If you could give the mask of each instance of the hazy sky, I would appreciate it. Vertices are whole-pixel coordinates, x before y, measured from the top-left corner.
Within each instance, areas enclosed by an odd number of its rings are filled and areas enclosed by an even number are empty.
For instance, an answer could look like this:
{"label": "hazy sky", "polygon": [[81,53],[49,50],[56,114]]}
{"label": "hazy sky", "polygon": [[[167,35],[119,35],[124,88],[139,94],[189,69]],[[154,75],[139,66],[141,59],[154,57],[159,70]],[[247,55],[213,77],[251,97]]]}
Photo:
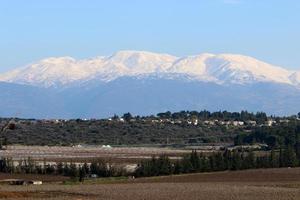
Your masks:
{"label": "hazy sky", "polygon": [[270,63],[293,69],[300,69],[300,0],[295,0],[0,0],[0,72],[5,71],[50,56],[72,56],[76,58],[86,58],[101,55],[108,55],[119,50],[142,50],[167,53],[180,56],[197,54],[205,52],[216,53],[235,53],[249,55]]}

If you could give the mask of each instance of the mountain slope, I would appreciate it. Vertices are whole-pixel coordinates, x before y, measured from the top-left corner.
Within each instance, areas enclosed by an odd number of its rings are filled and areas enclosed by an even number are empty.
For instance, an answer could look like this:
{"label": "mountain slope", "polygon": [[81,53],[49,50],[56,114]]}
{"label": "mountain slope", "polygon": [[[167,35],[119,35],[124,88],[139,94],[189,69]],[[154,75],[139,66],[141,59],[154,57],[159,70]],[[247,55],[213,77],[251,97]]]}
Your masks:
{"label": "mountain slope", "polygon": [[299,89],[289,85],[284,84],[260,83],[245,85],[222,85],[209,82],[204,82],[185,80],[176,80],[151,77],[141,79],[132,77],[122,77],[109,82],[91,85],[73,87],[62,90],[58,90],[51,88],[40,88],[33,86],[18,85],[9,83],[0,83],[0,116],[5,117],[46,118],[96,118],[109,117],[115,114],[121,115],[126,112],[130,112],[136,115],[148,115],[164,111],[197,110],[207,110],[214,111],[223,110],[234,111],[247,110],[253,112],[262,111],[276,115],[286,115],[295,114],[300,111],[300,94]]}
{"label": "mountain slope", "polygon": [[156,75],[162,77],[175,78],[179,75],[186,76],[193,80],[218,83],[220,84],[225,83],[244,84],[258,82],[270,82],[290,84],[297,86],[300,82],[300,76],[291,71],[265,63],[250,57],[240,55],[224,54],[217,55],[209,54],[202,54],[194,56],[182,57],[181,58],[169,55],[138,51],[120,51],[111,56],[82,60],[76,60],[69,57],[49,58],[0,75],[0,81],[46,87],[60,87],[62,86],[67,87],[94,79],[100,82],[108,82],[124,76],[130,76],[134,77],[139,76],[143,77]]}
{"label": "mountain slope", "polygon": [[147,115],[164,111],[197,110],[202,110],[206,109],[212,111],[224,110],[235,111],[248,110],[253,112],[262,111],[272,114],[278,115],[293,114],[298,113],[300,109],[300,93],[298,89],[284,84],[260,83],[245,85],[222,85],[208,82],[204,82],[185,80],[175,80],[156,78],[145,78],[141,80],[133,77],[123,77],[107,83],[83,90],[82,87],[68,89],[70,94],[77,90],[82,96],[78,99],[74,98],[79,96],[76,94],[69,100],[73,99],[73,106],[70,102],[68,112],[72,112],[74,105],[80,105],[81,110],[73,114],[76,115],[79,113],[86,118],[92,117],[93,118],[107,116],[113,116],[113,114],[122,114],[129,111],[134,114]]}
{"label": "mountain slope", "polygon": [[240,55],[224,54],[217,55],[211,54],[202,54],[194,56],[181,57],[181,58],[169,55],[135,51],[122,51],[106,57],[97,57],[92,59],[78,60],[69,57],[49,58],[0,75],[0,112],[0,116],[34,118],[93,118],[106,117],[127,112],[140,115],[152,114],[163,111],[196,110],[206,109],[212,111],[224,110],[233,111],[247,110],[252,112],[264,111],[269,114],[282,115],[297,114],[300,110],[300,72],[291,71],[262,62],[250,57]]}
{"label": "mountain slope", "polygon": [[207,60],[206,63],[208,67],[209,74],[214,77],[225,82],[242,83],[253,82],[257,81],[258,82],[273,82],[291,84],[289,77],[290,73],[288,70],[265,63],[250,57],[240,55],[223,54],[216,56]]}
{"label": "mountain slope", "polygon": [[54,91],[50,89],[42,89],[37,87],[8,83],[0,82],[0,117],[14,117],[37,118],[68,118],[72,116],[65,112],[65,107],[64,102],[61,96]]}

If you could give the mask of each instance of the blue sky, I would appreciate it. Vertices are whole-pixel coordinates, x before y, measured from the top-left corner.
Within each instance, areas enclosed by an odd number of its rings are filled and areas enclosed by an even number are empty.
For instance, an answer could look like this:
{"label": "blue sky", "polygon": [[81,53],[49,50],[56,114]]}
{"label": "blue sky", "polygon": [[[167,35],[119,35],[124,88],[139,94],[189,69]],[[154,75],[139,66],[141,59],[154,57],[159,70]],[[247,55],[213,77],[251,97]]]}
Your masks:
{"label": "blue sky", "polygon": [[249,55],[270,63],[293,69],[300,69],[300,0],[294,0],[104,0],[0,0],[0,72],[5,71],[50,56],[72,56],[76,58],[86,58],[101,55],[108,55],[119,50],[142,50],[167,53],[179,56],[198,54],[203,52],[216,53],[235,53]]}

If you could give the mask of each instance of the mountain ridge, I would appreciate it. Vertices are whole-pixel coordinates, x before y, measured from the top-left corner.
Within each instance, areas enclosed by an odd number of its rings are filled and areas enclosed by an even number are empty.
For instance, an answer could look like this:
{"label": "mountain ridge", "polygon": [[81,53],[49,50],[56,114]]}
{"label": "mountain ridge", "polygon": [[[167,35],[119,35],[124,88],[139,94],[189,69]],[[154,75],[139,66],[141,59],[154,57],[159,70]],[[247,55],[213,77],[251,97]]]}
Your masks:
{"label": "mountain ridge", "polygon": [[161,54],[143,51],[120,51],[108,56],[103,56],[87,59],[77,60],[71,57],[52,57],[41,60],[17,69],[0,74],[0,81],[44,87],[68,87],[81,82],[87,82],[94,79],[100,82],[109,82],[121,77],[127,76],[134,77],[153,75],[172,78],[172,74],[177,74],[173,78],[179,77],[177,75],[188,76],[193,80],[208,82],[213,82],[219,84],[245,84],[259,82],[271,82],[288,84],[296,87],[300,87],[300,71],[292,71],[260,61],[252,57],[235,54],[210,54],[206,53],[190,56],[178,57],[167,54]]}
{"label": "mountain ridge", "polygon": [[0,75],[0,116],[5,117],[42,118],[101,118],[110,117],[116,114],[120,115],[127,112],[137,115],[148,115],[165,111],[196,110],[203,110],[216,111],[221,110],[236,111],[247,110],[251,112],[261,111],[274,115],[289,115],[298,113],[300,109],[300,71],[292,71],[263,62],[247,56],[228,54],[201,54],[192,56],[178,57],[166,54],[158,54],[149,52],[131,51],[122,51],[109,56],[104,56],[88,59],[77,60],[71,57],[47,58],[39,61]]}

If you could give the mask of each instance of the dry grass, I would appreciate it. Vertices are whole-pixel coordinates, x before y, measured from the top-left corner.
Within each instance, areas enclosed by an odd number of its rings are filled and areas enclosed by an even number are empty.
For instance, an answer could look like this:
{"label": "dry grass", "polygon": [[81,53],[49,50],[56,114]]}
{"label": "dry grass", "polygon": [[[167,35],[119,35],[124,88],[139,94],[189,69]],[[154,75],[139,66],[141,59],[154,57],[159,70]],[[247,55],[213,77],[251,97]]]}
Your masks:
{"label": "dry grass", "polygon": [[232,200],[287,200],[300,200],[300,167],[293,169],[278,169],[256,170],[251,170],[235,172],[223,172],[163,177],[137,179],[133,181],[126,181],[122,183],[107,184],[61,185],[55,184],[51,184],[39,186],[1,186],[0,191],[0,198],[13,199],[84,199],[133,200],[137,199],[150,200],[154,199],[157,200],[179,199],[188,200],[202,199],[219,200],[225,199]]}

